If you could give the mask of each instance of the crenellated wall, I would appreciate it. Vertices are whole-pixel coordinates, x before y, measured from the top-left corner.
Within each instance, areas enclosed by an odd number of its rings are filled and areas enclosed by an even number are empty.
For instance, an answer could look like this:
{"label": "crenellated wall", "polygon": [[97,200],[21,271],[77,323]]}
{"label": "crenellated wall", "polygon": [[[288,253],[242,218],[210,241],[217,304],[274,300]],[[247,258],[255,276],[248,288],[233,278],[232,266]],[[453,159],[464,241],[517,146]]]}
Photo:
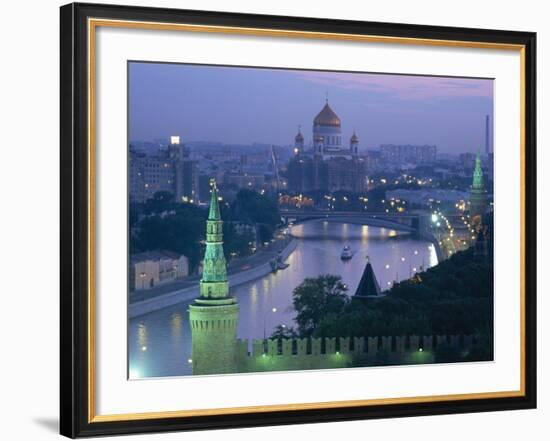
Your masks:
{"label": "crenellated wall", "polygon": [[403,336],[320,338],[251,340],[239,339],[236,344],[237,356],[237,372],[251,372],[320,369],[340,368],[356,366],[370,366],[400,364],[418,364],[434,362],[434,349],[444,346],[453,350],[458,350],[465,356],[477,342],[473,336],[452,335],[454,336]]}

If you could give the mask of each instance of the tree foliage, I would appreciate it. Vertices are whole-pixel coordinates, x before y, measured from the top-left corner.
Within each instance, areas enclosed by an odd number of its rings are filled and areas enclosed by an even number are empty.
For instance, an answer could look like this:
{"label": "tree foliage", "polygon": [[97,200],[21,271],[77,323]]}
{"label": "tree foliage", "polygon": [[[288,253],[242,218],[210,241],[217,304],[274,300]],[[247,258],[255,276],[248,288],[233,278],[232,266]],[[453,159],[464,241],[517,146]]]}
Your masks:
{"label": "tree foliage", "polygon": [[[133,254],[144,251],[161,250],[168,250],[188,257],[192,271],[197,269],[204,251],[204,242],[208,209],[193,204],[175,203],[173,193],[162,191],[154,194],[152,198],[143,203],[130,203],[129,223],[131,231],[130,240],[130,253]],[[224,251],[228,260],[235,256],[241,257],[250,254],[250,243],[256,239],[250,230],[238,231],[230,220],[258,226],[258,238],[262,241],[268,241],[272,238],[274,229],[280,222],[280,216],[276,205],[268,197],[249,190],[240,190],[235,200],[228,209],[222,204],[222,216],[224,221]]]}
{"label": "tree foliage", "polygon": [[229,215],[231,220],[238,220],[246,223],[255,224],[264,224],[270,226],[273,230],[281,221],[281,219],[277,205],[273,200],[254,191],[242,189],[237,194],[235,200],[231,205]]}
{"label": "tree foliage", "polygon": [[131,252],[158,250],[167,250],[187,256],[192,269],[197,267],[202,255],[203,248],[200,243],[205,234],[205,223],[207,215],[206,210],[200,208],[190,204],[178,204],[174,211],[166,215],[154,214],[145,217],[138,222],[136,232],[131,242]]}
{"label": "tree foliage", "polygon": [[237,232],[235,226],[230,223],[226,222],[223,224],[224,244],[224,251],[227,261],[231,260],[233,256],[240,257],[247,256],[250,252],[250,243],[253,243],[254,239],[254,234],[249,231]]}
{"label": "tree foliage", "polygon": [[296,331],[293,327],[288,327],[281,325],[277,325],[274,329],[274,330],[270,338],[285,339],[298,337],[298,333]]}
{"label": "tree foliage", "polygon": [[309,336],[317,329],[321,321],[327,317],[336,318],[337,314],[341,313],[347,302],[347,289],[340,276],[330,275],[325,275],[315,278],[306,278],[293,292],[293,305],[297,313],[295,320],[298,326],[299,331],[302,336]]}
{"label": "tree foliage", "polygon": [[376,299],[354,299],[346,295],[340,277],[327,275],[314,279],[307,279],[294,292],[293,302],[297,313],[296,321],[300,336],[330,337],[343,336],[425,335],[492,335],[493,323],[493,276],[492,259],[479,259],[471,249],[456,254],[438,265],[420,274],[420,279],[408,280],[397,284],[388,291],[386,296]]}

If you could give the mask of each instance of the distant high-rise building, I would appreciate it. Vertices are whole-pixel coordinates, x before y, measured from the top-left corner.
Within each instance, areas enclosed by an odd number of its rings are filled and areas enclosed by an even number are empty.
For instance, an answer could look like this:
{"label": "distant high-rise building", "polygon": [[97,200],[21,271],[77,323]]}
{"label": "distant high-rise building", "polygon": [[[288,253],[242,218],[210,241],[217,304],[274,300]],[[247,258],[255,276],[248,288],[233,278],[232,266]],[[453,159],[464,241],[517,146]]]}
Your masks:
{"label": "distant high-rise building", "polygon": [[262,174],[253,174],[245,173],[247,174],[235,173],[226,173],[224,176],[224,184],[234,186],[240,189],[243,188],[259,191],[264,187],[265,183],[265,176]]}
{"label": "distant high-rise building", "polygon": [[384,144],[380,146],[380,150],[382,158],[388,164],[397,166],[409,163],[414,164],[432,163],[436,161],[437,155],[437,146],[433,145],[404,145]]}
{"label": "distant high-rise building", "polygon": [[172,136],[170,145],[166,148],[160,148],[155,153],[141,152],[136,150],[130,146],[130,200],[137,202],[144,202],[153,197],[158,191],[167,191],[174,195],[176,202],[198,202],[199,174],[197,163],[189,158],[189,153],[183,144],[180,144],[179,136]]}
{"label": "distant high-rise building", "polygon": [[366,162],[366,169],[370,172],[376,171],[381,169],[382,165],[382,156],[380,150],[367,150],[364,157]]}

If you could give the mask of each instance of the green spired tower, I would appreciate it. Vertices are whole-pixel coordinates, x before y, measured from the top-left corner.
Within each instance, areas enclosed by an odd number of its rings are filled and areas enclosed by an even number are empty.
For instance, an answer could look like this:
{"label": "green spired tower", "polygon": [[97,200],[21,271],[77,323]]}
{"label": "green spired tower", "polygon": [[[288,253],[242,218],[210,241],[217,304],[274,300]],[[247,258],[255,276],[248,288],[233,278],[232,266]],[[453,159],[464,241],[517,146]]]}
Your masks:
{"label": "green spired tower", "polygon": [[479,151],[478,152],[476,158],[472,185],[470,193],[470,215],[474,223],[480,224],[482,221],[483,215],[485,215],[487,210],[487,192],[484,184],[482,168],[481,167],[481,159]]}
{"label": "green spired tower", "polygon": [[226,263],[223,248],[223,228],[218,201],[218,193],[215,180],[211,178],[211,199],[206,229],[206,247],[203,265],[203,272],[200,284],[200,295],[189,308],[189,312],[192,337],[192,363],[194,375],[209,374],[234,373],[237,367],[236,352],[236,329],[238,320],[239,308],[235,298],[230,296],[227,278]]}

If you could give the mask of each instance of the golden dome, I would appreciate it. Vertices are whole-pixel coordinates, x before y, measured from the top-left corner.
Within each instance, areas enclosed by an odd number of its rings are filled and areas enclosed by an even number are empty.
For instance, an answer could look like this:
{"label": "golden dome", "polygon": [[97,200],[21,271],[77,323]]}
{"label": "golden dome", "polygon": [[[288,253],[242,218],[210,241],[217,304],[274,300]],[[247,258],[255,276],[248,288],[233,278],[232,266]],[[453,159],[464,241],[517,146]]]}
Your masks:
{"label": "golden dome", "polygon": [[341,123],[340,119],[330,107],[327,102],[319,114],[315,118],[313,123],[315,127],[319,125],[324,126],[329,126],[340,127]]}
{"label": "golden dome", "polygon": [[295,138],[295,141],[304,141],[304,138],[301,132],[302,131],[299,131]]}
{"label": "golden dome", "polygon": [[359,138],[357,136],[355,132],[354,132],[350,140],[352,144],[353,143],[357,143],[359,142]]}

